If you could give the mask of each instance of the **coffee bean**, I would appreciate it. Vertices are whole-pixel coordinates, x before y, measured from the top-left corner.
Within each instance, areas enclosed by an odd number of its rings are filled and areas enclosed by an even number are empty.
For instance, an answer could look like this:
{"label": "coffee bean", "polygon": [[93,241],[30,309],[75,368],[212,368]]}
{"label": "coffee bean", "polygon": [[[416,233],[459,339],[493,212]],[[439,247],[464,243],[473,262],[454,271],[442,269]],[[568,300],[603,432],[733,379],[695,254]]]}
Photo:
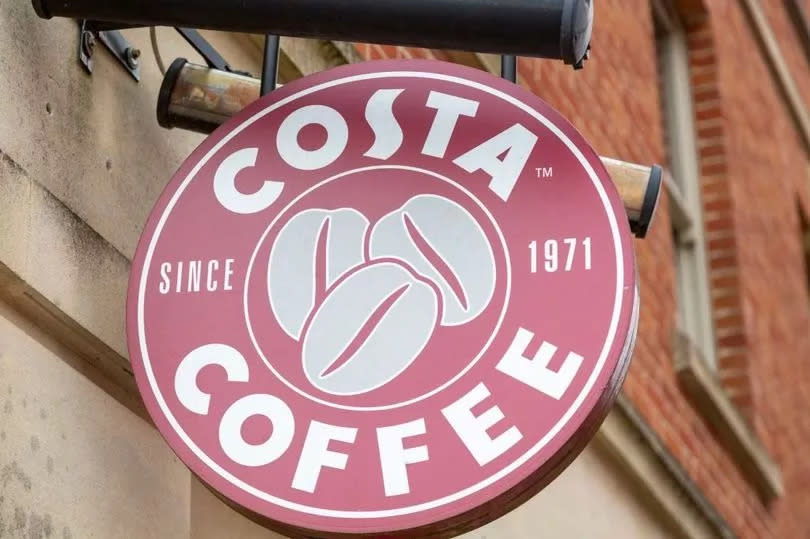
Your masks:
{"label": "coffee bean", "polygon": [[304,372],[311,383],[323,391],[337,395],[352,395],[370,391],[390,381],[409,366],[426,346],[434,331],[438,316],[438,298],[433,288],[417,278],[405,267],[395,262],[379,262],[363,267],[350,275],[333,289],[319,307],[304,335],[302,352]]}
{"label": "coffee bean", "polygon": [[356,210],[343,208],[335,210],[312,209],[304,211],[294,216],[280,231],[271,250],[267,277],[268,291],[271,308],[282,329],[297,341],[301,336],[301,330],[317,301],[323,297],[325,290],[350,269],[364,262],[364,237],[369,224],[367,219]]}
{"label": "coffee bean", "polygon": [[496,271],[493,252],[485,233],[472,215],[461,206],[443,197],[432,195],[420,195],[411,199],[399,209],[385,216],[373,227],[370,240],[370,254],[372,259],[395,258],[404,261],[419,274],[435,282],[441,291],[443,306],[442,325],[449,326],[461,325],[475,318],[486,308],[494,292]]}

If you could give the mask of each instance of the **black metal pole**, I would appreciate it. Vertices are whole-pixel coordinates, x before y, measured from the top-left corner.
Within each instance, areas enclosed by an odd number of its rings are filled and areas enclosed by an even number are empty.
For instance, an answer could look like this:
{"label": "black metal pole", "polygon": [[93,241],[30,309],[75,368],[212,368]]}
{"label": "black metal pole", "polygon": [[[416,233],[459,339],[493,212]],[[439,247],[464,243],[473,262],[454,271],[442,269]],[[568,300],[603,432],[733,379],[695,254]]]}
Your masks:
{"label": "black metal pole", "polygon": [[501,77],[514,83],[517,83],[517,57],[513,55],[502,55],[501,60]]}
{"label": "black metal pole", "polygon": [[593,15],[592,0],[281,0],[149,0],[127,1],[95,0],[31,0],[36,11],[43,19],[55,16],[153,26],[170,26],[332,39],[355,42],[385,43],[443,49],[456,49],[503,54],[562,59],[568,64],[581,65],[591,36]]}
{"label": "black metal pole", "polygon": [[266,36],[264,50],[263,67],[261,80],[260,95],[264,96],[276,88],[278,71],[278,64],[280,43],[280,39],[278,35],[270,34]]}
{"label": "black metal pole", "polygon": [[175,30],[194,48],[196,52],[202,56],[208,65],[210,67],[222,70],[230,71],[231,69],[227,62],[219,53],[196,29],[179,27]]}

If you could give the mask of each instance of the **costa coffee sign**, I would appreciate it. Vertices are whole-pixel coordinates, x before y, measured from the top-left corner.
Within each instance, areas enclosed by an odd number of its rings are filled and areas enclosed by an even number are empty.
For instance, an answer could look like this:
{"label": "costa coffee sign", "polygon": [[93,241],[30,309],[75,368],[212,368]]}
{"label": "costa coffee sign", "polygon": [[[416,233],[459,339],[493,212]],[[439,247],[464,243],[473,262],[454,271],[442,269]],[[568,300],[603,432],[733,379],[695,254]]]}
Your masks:
{"label": "costa coffee sign", "polygon": [[311,535],[352,534],[452,535],[498,517],[538,491],[571,461],[595,431],[616,395],[632,348],[637,302],[633,252],[623,206],[598,157],[571,125],[542,101],[518,87],[477,70],[435,62],[366,62],[306,77],[264,97],[205,140],[176,173],[150,215],[134,261],[128,301],[128,336],[133,368],[146,406],[168,444],[201,480],[249,515],[283,531]]}

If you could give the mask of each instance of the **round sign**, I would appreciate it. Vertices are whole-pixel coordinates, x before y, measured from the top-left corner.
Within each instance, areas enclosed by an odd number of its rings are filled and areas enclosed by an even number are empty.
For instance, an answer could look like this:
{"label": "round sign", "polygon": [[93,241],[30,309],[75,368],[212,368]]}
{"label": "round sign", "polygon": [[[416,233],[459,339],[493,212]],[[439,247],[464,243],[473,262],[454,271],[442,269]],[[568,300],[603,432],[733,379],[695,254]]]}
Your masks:
{"label": "round sign", "polygon": [[128,299],[128,337],[133,369],[147,409],[170,446],[198,477],[236,507],[278,529],[311,535],[357,533],[421,535],[454,534],[498,517],[540,490],[570,462],[595,432],[616,395],[627,367],[636,324],[637,299],[632,242],[622,204],[597,155],[567,121],[534,95],[480,71],[437,62],[394,61],[345,66],[298,80],[259,100],[205,140],[175,174],[149,218],[134,260]]}

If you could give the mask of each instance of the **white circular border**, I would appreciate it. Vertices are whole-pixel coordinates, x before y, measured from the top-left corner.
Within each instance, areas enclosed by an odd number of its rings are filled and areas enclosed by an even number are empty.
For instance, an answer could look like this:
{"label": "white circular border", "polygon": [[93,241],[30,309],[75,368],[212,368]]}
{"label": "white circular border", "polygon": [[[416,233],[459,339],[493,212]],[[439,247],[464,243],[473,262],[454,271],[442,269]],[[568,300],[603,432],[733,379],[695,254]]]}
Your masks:
{"label": "white circular border", "polygon": [[[472,369],[490,347],[500,329],[510,302],[512,278],[510,253],[504,236],[500,227],[489,210],[472,192],[456,182],[442,175],[422,168],[397,165],[378,165],[345,171],[321,181],[298,195],[276,215],[260,238],[248,264],[245,280],[245,289],[243,297],[243,311],[249,335],[255,349],[265,364],[277,378],[289,388],[301,396],[319,404],[338,409],[353,411],[385,411],[410,405],[431,397],[451,385]],[[497,234],[504,252],[506,264],[506,285],[504,303],[492,333],[479,353],[458,373],[446,382],[428,392],[408,400],[388,405],[378,406],[356,406],[337,404],[311,395],[290,382],[278,372],[267,358],[258,343],[251,324],[248,309],[248,285],[255,260],[268,234],[284,213],[305,196],[324,185],[352,174],[375,170],[404,170],[422,173],[447,183],[469,197],[486,214]]]}
{"label": "white circular border", "polygon": [[[437,73],[406,71],[391,71],[350,76],[330,81],[308,88],[279,100],[251,117],[234,129],[215,145],[188,174],[170,200],[158,222],[147,249],[138,290],[137,311],[138,337],[144,369],[156,400],[167,420],[178,436],[197,457],[213,471],[236,487],[259,499],[293,511],[324,517],[352,519],[366,519],[396,517],[427,511],[464,498],[485,488],[516,470],[541,450],[566,424],[581,406],[600,374],[616,334],[622,304],[624,275],[622,246],[617,221],[606,192],[593,168],[579,149],[560,129],[544,116],[516,98],[483,84],[454,76]],[[204,164],[235,136],[267,114],[299,98],[322,90],[349,83],[380,78],[418,78],[439,80],[473,88],[498,98],[522,110],[537,120],[553,133],[568,148],[581,164],[594,185],[606,211],[613,238],[617,261],[617,276],[614,309],[606,340],[594,370],[580,393],[566,412],[547,434],[526,452],[501,470],[476,484],[441,498],[415,505],[390,510],[350,511],[318,508],[278,498],[251,486],[224,469],[200,449],[180,426],[161,394],[148,356],[144,320],[144,299],[148,272],[157,240],[171,211],[182,193]]]}

